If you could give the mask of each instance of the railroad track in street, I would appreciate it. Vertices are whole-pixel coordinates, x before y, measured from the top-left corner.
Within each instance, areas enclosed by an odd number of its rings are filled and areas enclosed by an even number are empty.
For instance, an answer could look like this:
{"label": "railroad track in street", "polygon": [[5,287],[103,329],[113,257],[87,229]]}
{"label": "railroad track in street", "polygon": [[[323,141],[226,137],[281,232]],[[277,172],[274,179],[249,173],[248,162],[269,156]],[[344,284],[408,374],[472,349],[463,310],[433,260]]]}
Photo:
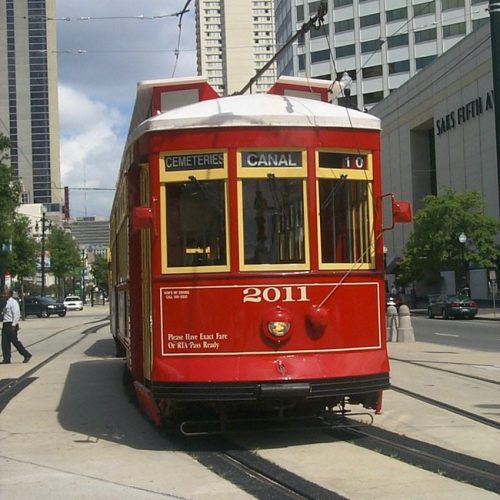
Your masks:
{"label": "railroad track in street", "polygon": [[390,457],[452,479],[470,484],[500,494],[500,465],[453,451],[434,445],[385,430],[374,426],[357,428],[357,423],[353,422],[353,427],[333,430],[334,436],[348,440],[354,444]]}
{"label": "railroad track in street", "polygon": [[390,389],[410,397],[421,401],[431,405],[448,411],[452,413],[469,419],[475,421],[492,428],[500,430],[500,422],[492,420],[477,414],[449,404],[409,390],[391,384]]}
{"label": "railroad track in street", "polygon": [[201,447],[188,444],[182,451],[186,452],[200,463],[222,477],[230,481],[244,491],[259,499],[280,499],[339,500],[347,498],[332,491],[305,479],[294,473],[285,469],[270,461],[261,457],[255,452],[238,447],[222,438],[218,437],[213,441],[202,440],[205,444]]}
{"label": "railroad track in street", "polygon": [[[18,377],[5,379],[0,382],[0,414],[7,404],[19,393],[36,379],[34,376],[39,370],[82,341],[90,334],[94,334],[100,329],[110,324],[108,319],[105,321],[100,320],[92,322],[86,323],[91,325],[82,331],[79,338],[62,348],[58,350],[48,357],[36,364]],[[52,338],[67,332],[76,327],[71,327],[62,329],[57,331],[30,345],[33,345],[47,341]]]}

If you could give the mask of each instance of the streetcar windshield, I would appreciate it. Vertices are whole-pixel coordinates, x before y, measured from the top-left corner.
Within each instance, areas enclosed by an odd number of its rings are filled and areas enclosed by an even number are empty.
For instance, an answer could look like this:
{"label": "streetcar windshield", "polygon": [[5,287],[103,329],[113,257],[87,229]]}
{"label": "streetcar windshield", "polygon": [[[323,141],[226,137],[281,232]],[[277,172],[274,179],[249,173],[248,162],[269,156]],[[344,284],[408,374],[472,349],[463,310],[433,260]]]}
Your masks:
{"label": "streetcar windshield", "polygon": [[169,267],[184,267],[226,265],[226,259],[225,184],[223,180],[205,181],[199,181],[193,177],[190,181],[169,183],[166,186],[167,244],[167,261]]}
{"label": "streetcar windshield", "polygon": [[344,177],[337,179],[319,179],[320,226],[321,232],[321,250],[322,262],[327,264],[340,263],[370,263],[372,257],[371,253],[372,247],[370,235],[370,225],[368,187],[368,182],[359,180],[349,181]]}
{"label": "streetcar windshield", "polygon": [[304,214],[303,179],[276,178],[270,175],[266,178],[254,179],[244,179],[242,183],[243,189],[244,258],[246,264],[280,264],[305,263],[304,240]]}

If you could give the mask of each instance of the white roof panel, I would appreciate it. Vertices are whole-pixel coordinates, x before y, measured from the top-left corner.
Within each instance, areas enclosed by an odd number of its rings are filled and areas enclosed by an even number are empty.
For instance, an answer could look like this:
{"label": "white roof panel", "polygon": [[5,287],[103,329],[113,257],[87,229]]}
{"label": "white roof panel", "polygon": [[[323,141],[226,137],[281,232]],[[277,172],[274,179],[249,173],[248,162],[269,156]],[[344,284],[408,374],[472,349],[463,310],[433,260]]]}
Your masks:
{"label": "white roof panel", "polygon": [[370,114],[332,104],[310,99],[290,96],[263,94],[255,95],[239,95],[208,100],[174,109],[150,118],[142,123],[129,134],[128,143],[133,142],[145,133],[152,131],[207,128],[216,127],[311,127],[356,128],[380,130],[380,119]]}

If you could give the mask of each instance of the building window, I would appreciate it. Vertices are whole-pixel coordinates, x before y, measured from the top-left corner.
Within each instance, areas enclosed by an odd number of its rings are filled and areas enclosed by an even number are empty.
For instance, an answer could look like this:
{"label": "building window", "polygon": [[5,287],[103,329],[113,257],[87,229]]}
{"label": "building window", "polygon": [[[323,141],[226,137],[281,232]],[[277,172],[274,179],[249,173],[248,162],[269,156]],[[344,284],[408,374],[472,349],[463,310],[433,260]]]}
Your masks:
{"label": "building window", "polygon": [[374,52],[380,49],[381,46],[383,42],[379,39],[375,39],[375,40],[366,41],[361,43],[361,52],[363,53]]}
{"label": "building window", "polygon": [[340,47],[335,48],[337,58],[345,57],[354,55],[355,53],[355,46],[356,45],[352,44],[351,45],[347,45]]}
{"label": "building window", "polygon": [[405,6],[404,8],[400,8],[387,11],[386,12],[386,18],[387,22],[395,21],[408,18],[407,17],[407,9]]}
{"label": "building window", "polygon": [[382,76],[383,70],[382,72],[382,68],[381,64],[376,66],[368,67],[362,69],[362,75],[364,79],[367,78],[371,78],[378,77]]}
{"label": "building window", "polygon": [[363,95],[364,103],[367,104],[374,104],[379,102],[383,99],[384,95],[383,96],[383,91],[375,91],[377,92],[367,93]]}
{"label": "building window", "polygon": [[436,55],[431,55],[433,56],[428,56],[417,58],[416,59],[416,69],[419,70],[426,66],[432,62],[436,59]]}
{"label": "building window", "polygon": [[442,0],[442,9],[443,11],[462,8],[465,6],[465,0]]}
{"label": "building window", "polygon": [[346,31],[349,31],[354,29],[354,19],[348,19],[343,21],[335,22],[334,24],[335,32],[338,33]]}
{"label": "building window", "polygon": [[388,47],[388,48],[392,48],[402,46],[407,46],[408,44],[408,35],[407,33],[405,34],[397,35],[388,37],[387,41]]}
{"label": "building window", "polygon": [[324,36],[328,36],[329,32],[329,27],[326,23],[326,25],[322,25],[319,29],[314,29],[314,28],[310,30],[310,36],[311,38],[315,38]]}
{"label": "building window", "polygon": [[437,35],[436,34],[436,28],[432,28],[430,29],[424,30],[416,32],[415,33],[415,43],[422,43],[427,41],[436,40]]}
{"label": "building window", "polygon": [[353,0],[334,0],[334,7],[340,7],[353,4]]}
{"label": "building window", "polygon": [[297,19],[297,21],[302,22],[304,19],[304,6],[302,5],[296,7]]}
{"label": "building window", "polygon": [[323,50],[314,52],[311,52],[311,62],[313,63],[325,61],[328,61],[330,57],[330,51],[327,49]]}
{"label": "building window", "polygon": [[389,63],[388,67],[389,71],[389,74],[393,74],[407,72],[409,71],[409,62],[410,61],[407,60],[403,61],[399,61],[391,63]]}
{"label": "building window", "polygon": [[381,14],[378,13],[369,15],[365,16],[360,17],[360,26],[361,28],[380,24],[380,15]]}
{"label": "building window", "polygon": [[465,22],[460,22],[462,23],[458,23],[450,25],[443,26],[443,37],[446,38],[463,35],[466,33],[466,26]]}
{"label": "building window", "polygon": [[305,68],[305,56],[304,54],[300,54],[298,57],[298,60],[299,70],[304,70]]}
{"label": "building window", "polygon": [[472,21],[472,26],[473,30],[476,30],[480,28],[484,25],[490,22],[488,17],[486,17],[481,19],[475,20]]}
{"label": "building window", "polygon": [[413,6],[414,16],[415,17],[427,15],[435,13],[435,2],[434,1],[415,5]]}

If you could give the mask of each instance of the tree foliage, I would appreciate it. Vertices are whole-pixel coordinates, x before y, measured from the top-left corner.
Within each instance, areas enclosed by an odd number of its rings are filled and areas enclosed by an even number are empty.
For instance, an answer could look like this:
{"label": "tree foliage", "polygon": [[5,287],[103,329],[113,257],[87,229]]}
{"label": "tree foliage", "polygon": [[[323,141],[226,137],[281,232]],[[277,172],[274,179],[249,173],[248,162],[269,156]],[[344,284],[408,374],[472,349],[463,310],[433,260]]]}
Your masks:
{"label": "tree foliage", "polygon": [[10,272],[14,275],[21,281],[27,277],[33,276],[36,272],[36,261],[39,256],[39,252],[40,248],[38,243],[32,235],[29,220],[27,217],[18,214],[15,219],[13,224],[12,245],[12,252],[9,267]]}
{"label": "tree foliage", "polygon": [[64,278],[79,274],[81,265],[80,254],[76,243],[70,234],[59,227],[55,227],[51,231],[48,237],[48,248],[51,260],[50,269],[51,273],[59,280],[64,281]]}
{"label": "tree foliage", "polygon": [[19,204],[20,184],[12,172],[12,168],[7,165],[8,155],[8,151],[10,147],[10,142],[8,138],[0,133],[0,212],[2,215],[2,221],[0,225],[0,279],[3,280],[5,271],[8,270],[11,258],[11,253],[13,230],[13,226],[16,214],[15,210]]}
{"label": "tree foliage", "polygon": [[[500,252],[495,245],[495,237],[500,228],[500,221],[484,214],[484,203],[479,193],[475,192],[459,193],[447,187],[442,195],[429,195],[424,198],[424,206],[414,216],[414,231],[407,242],[397,278],[398,283],[405,285],[415,280],[427,284],[438,284],[441,279],[440,272],[446,270],[455,271],[456,275],[461,275],[466,265],[481,268],[495,268]],[[467,238],[466,244],[460,243],[459,236],[463,232]]]}
{"label": "tree foliage", "polygon": [[101,289],[108,290],[108,269],[107,262],[106,258],[101,255],[96,255],[93,263],[91,267],[91,271],[94,278],[95,284]]}

